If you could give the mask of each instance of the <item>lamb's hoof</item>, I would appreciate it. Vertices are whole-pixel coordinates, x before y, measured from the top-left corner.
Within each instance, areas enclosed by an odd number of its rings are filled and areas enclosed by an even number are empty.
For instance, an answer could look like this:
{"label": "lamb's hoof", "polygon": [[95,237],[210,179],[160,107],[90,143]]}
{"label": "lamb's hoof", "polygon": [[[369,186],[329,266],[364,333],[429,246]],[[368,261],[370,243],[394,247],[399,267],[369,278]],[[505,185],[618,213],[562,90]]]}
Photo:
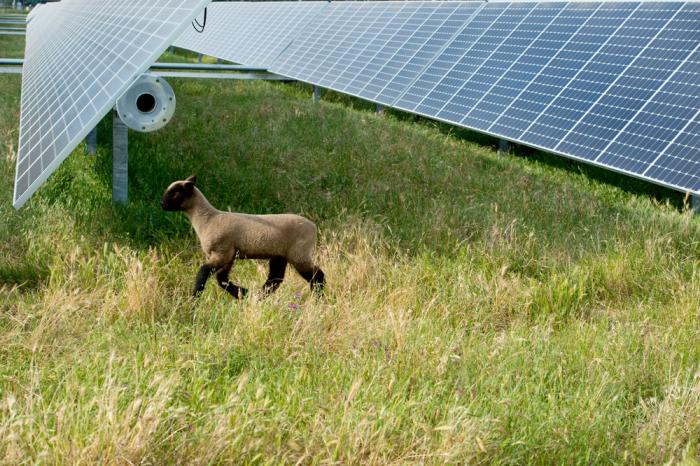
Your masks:
{"label": "lamb's hoof", "polygon": [[324,294],[324,284],[322,283],[316,283],[312,285],[311,286],[311,290],[314,295],[318,297],[322,297]]}

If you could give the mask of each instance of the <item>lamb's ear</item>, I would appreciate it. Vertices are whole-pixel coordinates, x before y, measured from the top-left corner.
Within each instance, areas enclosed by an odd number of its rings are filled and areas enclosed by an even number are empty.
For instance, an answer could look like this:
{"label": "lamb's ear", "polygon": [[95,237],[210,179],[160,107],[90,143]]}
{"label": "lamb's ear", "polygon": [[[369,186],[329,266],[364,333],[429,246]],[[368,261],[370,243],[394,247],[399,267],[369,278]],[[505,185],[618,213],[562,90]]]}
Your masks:
{"label": "lamb's ear", "polygon": [[194,175],[189,176],[185,181],[187,182],[191,182],[194,185],[196,182],[196,175],[192,174]]}

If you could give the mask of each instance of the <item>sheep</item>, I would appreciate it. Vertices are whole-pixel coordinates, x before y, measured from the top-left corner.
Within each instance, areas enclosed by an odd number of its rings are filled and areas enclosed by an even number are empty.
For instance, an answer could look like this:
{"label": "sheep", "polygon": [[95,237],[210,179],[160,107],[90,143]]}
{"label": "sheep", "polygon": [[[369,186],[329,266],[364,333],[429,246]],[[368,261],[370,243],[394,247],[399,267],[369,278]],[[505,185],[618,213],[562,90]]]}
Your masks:
{"label": "sheep", "polygon": [[195,230],[207,259],[198,271],[192,295],[196,297],[202,292],[210,275],[215,273],[218,284],[236,299],[244,298],[248,290],[229,281],[229,273],[236,259],[269,259],[269,273],[262,290],[264,296],[275,291],[283,281],[288,263],[292,265],[303,278],[309,282],[312,290],[320,294],[325,284],[325,275],[313,260],[317,231],[315,224],[305,217],[291,214],[257,215],[221,211],[214,208],[196,186],[196,176],[192,175],[184,180],[174,182],[169,185],[161,200],[161,208],[167,211],[184,211]]}

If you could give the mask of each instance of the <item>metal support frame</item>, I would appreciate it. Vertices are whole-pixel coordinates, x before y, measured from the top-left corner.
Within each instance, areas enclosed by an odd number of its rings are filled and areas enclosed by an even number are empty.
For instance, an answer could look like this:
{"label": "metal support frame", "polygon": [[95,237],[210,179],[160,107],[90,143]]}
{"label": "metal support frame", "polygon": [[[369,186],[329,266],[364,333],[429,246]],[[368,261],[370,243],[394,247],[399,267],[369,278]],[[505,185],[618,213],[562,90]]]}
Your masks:
{"label": "metal support frame", "polygon": [[[213,64],[181,63],[157,62],[150,66],[150,70],[175,70],[220,71],[234,71],[257,72],[267,72],[267,69],[263,67],[255,67],[242,65],[220,64]],[[7,65],[23,66],[24,59],[11,58],[0,58],[0,66]]]}
{"label": "metal support frame", "polygon": [[243,71],[266,72],[268,69],[261,67],[254,67],[242,65],[217,64],[197,63],[174,63],[158,62],[151,65],[150,69],[157,70],[163,69],[180,70],[195,70],[218,71]]}
{"label": "metal support frame", "polygon": [[692,194],[691,193],[690,200],[690,205],[692,213],[696,215],[700,215],[700,196]]}
{"label": "metal support frame", "polygon": [[375,106],[375,113],[377,113],[379,115],[383,115],[386,107],[384,105],[377,103]]}
{"label": "metal support frame", "polygon": [[121,121],[115,108],[113,110],[113,146],[112,155],[113,159],[112,182],[112,203],[126,205],[128,202],[128,127]]}
{"label": "metal support frame", "polygon": [[200,53],[198,54],[198,58],[197,62],[201,64],[202,62],[203,57],[202,53]]}
{"label": "metal support frame", "polygon": [[317,103],[320,102],[321,98],[321,88],[318,86],[313,85],[313,101]]}
{"label": "metal support frame", "polygon": [[95,126],[88,134],[86,138],[86,148],[88,153],[92,155],[96,155],[97,145],[97,129]]}
{"label": "metal support frame", "polygon": [[[291,79],[277,74],[267,72],[266,68],[260,67],[253,67],[242,65],[219,64],[175,63],[154,63],[149,69],[162,77],[208,79],[264,80],[291,81]],[[0,74],[7,73],[22,73],[23,59],[16,59],[0,58]],[[221,71],[219,72],[204,72],[206,71]],[[234,71],[237,73],[230,73]]]}
{"label": "metal support frame", "polygon": [[291,79],[278,75],[270,73],[218,73],[198,72],[176,71],[154,71],[154,73],[165,78],[183,78],[206,79],[223,79],[246,80],[260,80],[283,81],[291,81]]}
{"label": "metal support frame", "polygon": [[503,139],[499,140],[498,150],[497,154],[500,156],[505,156],[510,154],[511,152],[512,147],[511,142]]}

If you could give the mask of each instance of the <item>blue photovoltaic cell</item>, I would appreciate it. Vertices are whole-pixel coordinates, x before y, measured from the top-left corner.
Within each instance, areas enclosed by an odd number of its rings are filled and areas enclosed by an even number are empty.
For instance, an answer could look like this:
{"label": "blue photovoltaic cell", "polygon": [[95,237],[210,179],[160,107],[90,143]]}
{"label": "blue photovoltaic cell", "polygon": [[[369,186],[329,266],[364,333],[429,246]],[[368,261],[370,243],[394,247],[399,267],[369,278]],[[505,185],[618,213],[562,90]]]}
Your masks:
{"label": "blue photovoltaic cell", "polygon": [[297,40],[274,62],[271,71],[318,85],[379,102],[392,102],[454,34],[467,24],[472,15],[485,4],[477,2],[340,2],[334,4],[313,22],[318,24]]}
{"label": "blue photovoltaic cell", "polygon": [[700,40],[700,2],[497,3],[491,2],[479,11],[469,23],[422,72],[392,106],[597,164],[679,189],[698,192],[700,160],[697,131],[700,102],[698,47]]}
{"label": "blue photovoltaic cell", "polygon": [[482,46],[480,42],[484,36],[508,8],[509,4],[503,3],[487,3],[469,23],[468,27],[464,28],[418,77],[401,97],[396,100],[392,105],[409,111],[431,115],[440,118],[444,118],[440,114],[451,98],[472,75],[477,66],[474,64],[485,58],[484,53],[474,47],[483,48],[487,43]]}
{"label": "blue photovoltaic cell", "polygon": [[[473,2],[460,3],[448,2],[430,2],[420,6],[418,10],[392,39],[392,45],[381,48],[381,55],[377,55],[368,63],[365,73],[353,78],[354,88],[362,88],[356,93],[361,97],[384,104],[391,104],[397,98],[432,59],[451,39],[459,31],[468,24],[470,20],[485,4]],[[402,45],[397,42],[403,36],[407,36]]]}
{"label": "blue photovoltaic cell", "polygon": [[660,154],[658,159],[642,176],[696,192],[700,192],[700,155],[698,151],[700,144],[700,113],[696,112],[696,117],[679,132],[673,142]]}
{"label": "blue photovoltaic cell", "polygon": [[[576,115],[575,123],[567,125],[567,129],[554,149],[573,154],[589,160],[596,160],[610,143],[650,98],[689,52],[669,53],[670,58],[659,57],[660,50],[653,46],[679,9],[679,3],[642,3],[630,16],[591,59],[567,88],[586,93],[579,105],[581,113]],[[601,162],[634,172],[644,171],[643,164],[626,156],[629,148],[616,155],[607,157]],[[658,153],[660,147],[650,147],[651,152]],[[550,108],[550,112],[557,112],[556,108]],[[615,68],[611,67],[608,63],[615,63]]]}
{"label": "blue photovoltaic cell", "polygon": [[[271,71],[293,78],[315,83],[319,82],[325,73],[324,69],[319,67],[324,61],[328,63],[341,57],[343,52],[349,48],[351,42],[355,37],[352,32],[365,20],[368,12],[376,13],[379,8],[386,8],[385,2],[369,2],[364,6],[358,2],[338,2],[333,3],[310,22],[306,29],[273,63],[270,67]],[[342,47],[343,51],[335,51],[335,47]]]}
{"label": "blue photovoltaic cell", "polygon": [[503,76],[493,91],[508,96],[510,100],[488,127],[488,131],[516,139],[530,126],[555,98],[604,39],[605,34],[614,32],[616,16],[623,16],[630,13],[614,13],[609,15],[599,12],[601,3],[571,3],[565,5],[541,31],[505,76]]}
{"label": "blue photovoltaic cell", "polygon": [[[673,16],[645,47],[630,66],[606,92],[597,105],[591,108],[572,131],[562,144],[568,144],[573,137],[578,145],[586,144],[591,133],[607,136],[601,149],[595,161],[630,171],[645,173],[650,166],[656,162],[665,163],[658,156],[663,153],[695,116],[700,106],[700,86],[697,48],[700,41],[700,4],[686,4],[674,12]],[[694,15],[695,21],[688,21]]]}
{"label": "blue photovoltaic cell", "polygon": [[299,33],[305,29],[310,20],[324,9],[329,7],[330,3],[321,1],[297,2],[276,2],[214,2],[209,5],[206,25],[201,33],[190,27],[175,41],[173,45],[233,62],[256,67],[267,67],[290,43]]}
{"label": "blue photovoltaic cell", "polygon": [[[556,147],[568,133],[572,127],[595,102],[634,57],[634,44],[644,42],[643,38],[636,40],[633,36],[644,31],[623,26],[628,23],[630,15],[634,15],[639,9],[640,3],[617,4],[612,3],[595,5],[595,10],[579,30],[567,42],[567,50],[559,55],[543,69],[543,73],[560,79],[552,90],[553,95],[549,95],[545,105],[517,137],[521,140],[546,147]],[[591,161],[596,155],[578,151],[573,154]]]}

